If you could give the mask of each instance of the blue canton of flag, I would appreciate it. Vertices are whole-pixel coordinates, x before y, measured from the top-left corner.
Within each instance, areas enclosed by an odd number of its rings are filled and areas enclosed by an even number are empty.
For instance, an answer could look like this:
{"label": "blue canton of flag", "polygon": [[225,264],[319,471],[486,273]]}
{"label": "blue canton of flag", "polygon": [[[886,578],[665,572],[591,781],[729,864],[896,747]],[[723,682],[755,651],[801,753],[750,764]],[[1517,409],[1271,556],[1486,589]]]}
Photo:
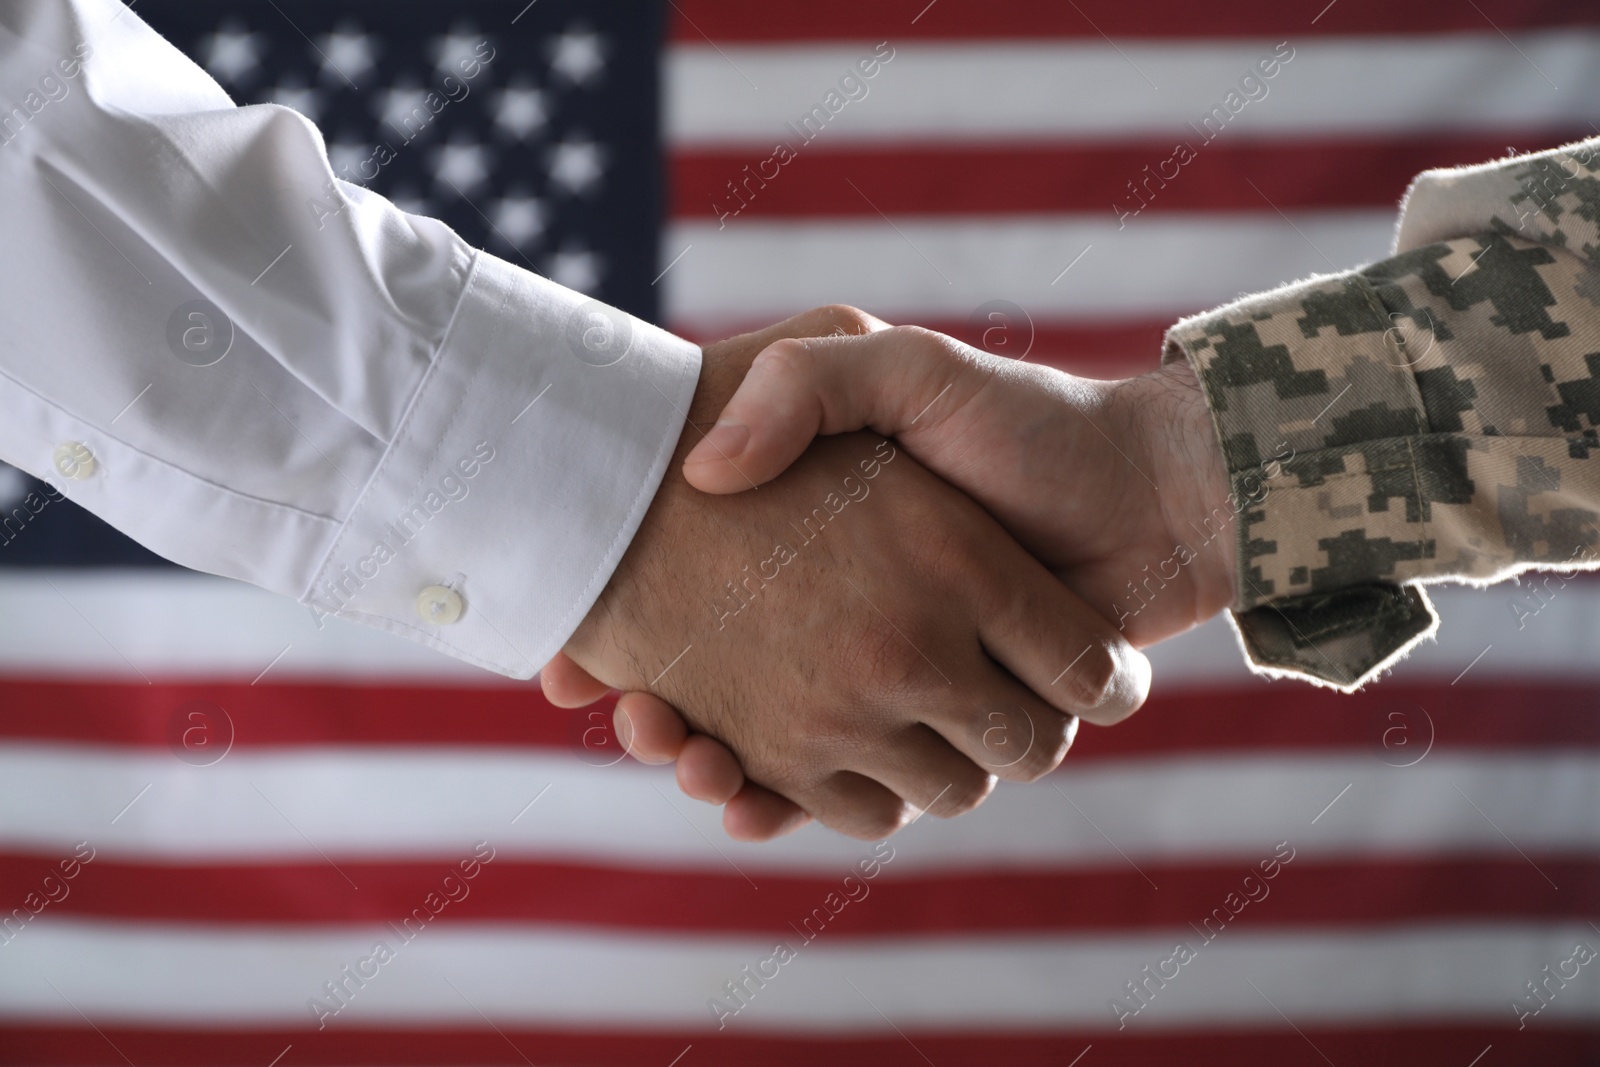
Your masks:
{"label": "blue canton of flag", "polygon": [[[409,212],[441,219],[472,244],[650,321],[659,321],[657,249],[662,209],[659,84],[662,19],[658,4],[633,0],[435,3],[430,0],[369,0],[332,5],[314,0],[143,0],[137,14],[208,71],[240,105],[274,103],[296,109],[322,130],[335,176],[375,191]],[[164,563],[36,481],[0,463],[0,510],[13,519],[0,533],[0,566]],[[313,213],[338,210],[332,196],[307,204]]]}

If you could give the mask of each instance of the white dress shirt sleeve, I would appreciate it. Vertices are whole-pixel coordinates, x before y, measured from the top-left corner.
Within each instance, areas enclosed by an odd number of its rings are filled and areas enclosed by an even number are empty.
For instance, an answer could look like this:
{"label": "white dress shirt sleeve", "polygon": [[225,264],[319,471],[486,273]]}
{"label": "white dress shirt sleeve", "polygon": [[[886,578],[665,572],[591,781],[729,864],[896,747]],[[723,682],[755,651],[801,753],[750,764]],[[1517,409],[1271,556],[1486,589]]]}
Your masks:
{"label": "white dress shirt sleeve", "polygon": [[565,642],[606,584],[653,497],[678,437],[699,374],[698,348],[468,245],[440,222],[404,213],[368,190],[334,179],[318,129],[294,111],[271,105],[237,107],[209,76],[114,0],[5,0],[0,18],[0,454],[168,559],[296,597],[316,613],[365,621],[503,674],[526,679]]}

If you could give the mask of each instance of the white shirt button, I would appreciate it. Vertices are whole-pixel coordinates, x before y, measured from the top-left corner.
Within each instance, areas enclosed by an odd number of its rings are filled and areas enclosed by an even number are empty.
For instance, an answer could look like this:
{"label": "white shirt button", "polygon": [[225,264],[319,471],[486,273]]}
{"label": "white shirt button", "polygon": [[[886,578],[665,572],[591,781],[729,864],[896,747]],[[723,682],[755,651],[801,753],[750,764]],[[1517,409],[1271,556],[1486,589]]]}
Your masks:
{"label": "white shirt button", "polygon": [[435,625],[448,625],[458,621],[464,610],[464,602],[459,593],[445,586],[433,585],[423,589],[417,599],[417,612],[424,622]]}
{"label": "white shirt button", "polygon": [[97,463],[93,454],[84,443],[76,441],[69,441],[58,446],[53,452],[53,464],[57,472],[63,477],[74,480],[81,480],[92,476],[97,468]]}

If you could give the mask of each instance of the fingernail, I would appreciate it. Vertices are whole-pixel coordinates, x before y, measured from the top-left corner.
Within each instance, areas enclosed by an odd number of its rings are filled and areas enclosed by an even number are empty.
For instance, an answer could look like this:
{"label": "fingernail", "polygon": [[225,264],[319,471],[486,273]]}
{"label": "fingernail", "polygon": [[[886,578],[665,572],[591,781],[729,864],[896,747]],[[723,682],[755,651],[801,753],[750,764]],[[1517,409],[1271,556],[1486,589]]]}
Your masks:
{"label": "fingernail", "polygon": [[732,461],[743,452],[750,439],[750,429],[741,423],[719,420],[684,460],[687,465],[721,460]]}
{"label": "fingernail", "polygon": [[613,725],[618,739],[625,751],[631,754],[633,735],[633,728],[630,717],[624,709],[619,708],[614,712]]}

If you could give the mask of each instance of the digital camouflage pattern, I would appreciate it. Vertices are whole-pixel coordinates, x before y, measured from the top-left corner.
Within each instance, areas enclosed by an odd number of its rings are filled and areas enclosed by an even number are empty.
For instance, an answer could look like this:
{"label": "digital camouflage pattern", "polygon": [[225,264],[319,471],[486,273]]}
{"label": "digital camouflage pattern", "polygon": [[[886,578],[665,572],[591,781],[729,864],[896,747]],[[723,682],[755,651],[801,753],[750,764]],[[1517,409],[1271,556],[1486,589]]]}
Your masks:
{"label": "digital camouflage pattern", "polygon": [[1394,256],[1361,269],[1289,285],[1178,323],[1168,334],[1166,358],[1190,358],[1206,390],[1236,495],[1238,567],[1234,620],[1256,667],[1354,689],[1432,631],[1438,620],[1417,583],[1449,579],[1494,580],[1531,567],[1592,567],[1600,540],[1600,138],[1543,154],[1419,176],[1406,198]]}

